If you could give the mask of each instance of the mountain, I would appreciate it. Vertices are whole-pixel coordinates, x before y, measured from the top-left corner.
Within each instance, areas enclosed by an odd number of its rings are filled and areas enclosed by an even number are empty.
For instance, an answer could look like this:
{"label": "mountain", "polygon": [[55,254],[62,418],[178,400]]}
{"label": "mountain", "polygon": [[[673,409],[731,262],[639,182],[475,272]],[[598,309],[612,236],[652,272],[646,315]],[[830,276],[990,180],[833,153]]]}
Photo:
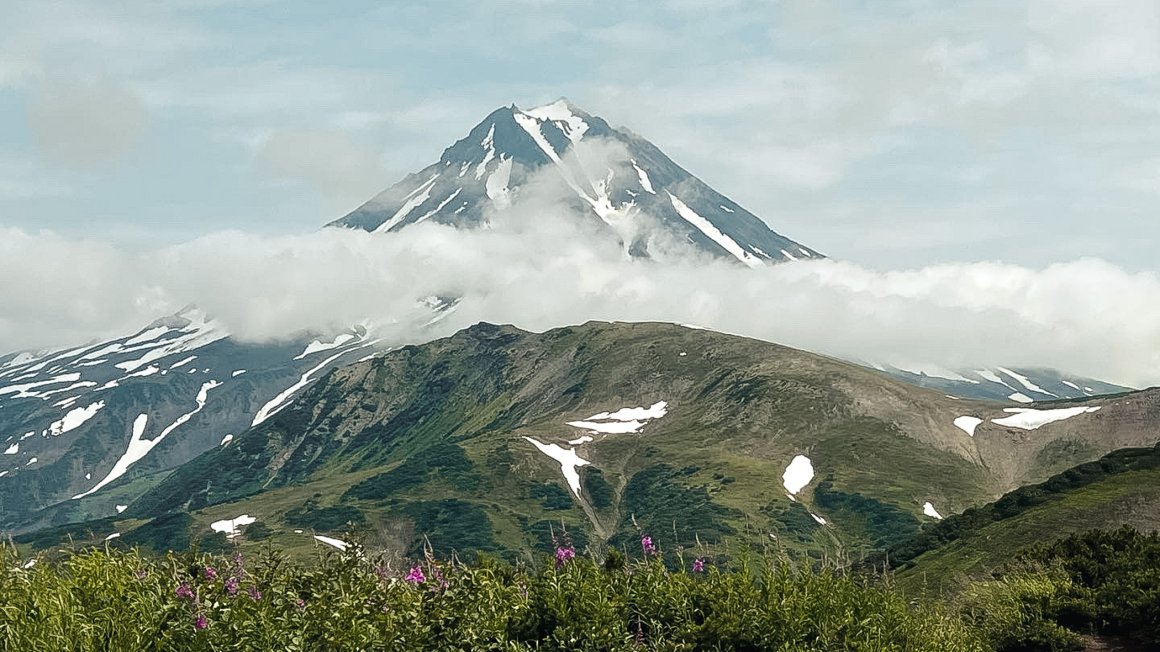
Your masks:
{"label": "mountain", "polygon": [[[1031,545],[1094,529],[1113,530],[1126,525],[1148,533],[1160,529],[1160,449],[1160,445],[1149,448],[1131,448],[1115,451],[1100,459],[1068,469],[1039,484],[1019,488],[990,503],[951,517],[892,547],[887,558],[901,573],[902,580],[910,584],[924,583],[932,588],[956,585],[969,576],[981,576],[1015,559],[1018,553]],[[1155,417],[1160,417],[1160,391],[1152,390],[1134,396],[1133,401],[1145,406]]]}
{"label": "mountain", "polygon": [[306,337],[275,344],[256,344],[237,341],[222,325],[197,309],[189,309],[151,324],[135,334],[67,350],[38,354],[11,354],[0,358],[0,528],[19,530],[117,513],[166,473],[210,449],[227,445],[234,436],[277,413],[307,386],[336,366],[362,358],[373,350],[364,330],[357,330],[322,339]]}
{"label": "mountain", "polygon": [[437,550],[544,551],[563,525],[574,541],[625,545],[640,531],[656,533],[685,546],[745,535],[774,536],[786,547],[817,552],[884,547],[900,541],[941,517],[983,504],[1007,491],[1125,447],[1155,444],[1155,403],[1134,398],[1100,398],[1016,408],[994,403],[952,399],[864,367],[756,340],[662,323],[594,323],[537,333],[484,323],[422,346],[408,346],[330,372],[289,406],[262,423],[175,470],[116,518],[37,535],[46,546],[87,530],[94,537],[121,531],[120,542],[165,548],[202,537],[254,528],[254,538],[273,538],[293,550],[312,546],[311,532],[336,539],[353,522],[378,545],[415,552],[426,537]]}
{"label": "mountain", "polygon": [[1134,389],[1072,374],[1066,374],[1052,369],[995,367],[990,369],[965,369],[954,371],[932,366],[921,366],[909,365],[905,368],[889,365],[873,364],[871,366],[906,382],[941,391],[953,397],[962,398],[1008,401],[1019,403],[1083,398],[1092,396],[1124,393]]}
{"label": "mountain", "polygon": [[[427,220],[462,227],[479,227],[520,200],[532,176],[548,171],[570,188],[574,205],[619,235],[630,256],[649,257],[659,240],[691,244],[696,250],[754,267],[769,263],[822,257],[817,252],[772,231],[765,222],[680,167],[653,144],[625,129],[619,129],[563,100],[524,111],[514,106],[497,109],[471,130],[467,136],[445,150],[439,161],[403,179],[349,214],[330,225],[389,233]],[[616,154],[609,155],[610,143]]]}

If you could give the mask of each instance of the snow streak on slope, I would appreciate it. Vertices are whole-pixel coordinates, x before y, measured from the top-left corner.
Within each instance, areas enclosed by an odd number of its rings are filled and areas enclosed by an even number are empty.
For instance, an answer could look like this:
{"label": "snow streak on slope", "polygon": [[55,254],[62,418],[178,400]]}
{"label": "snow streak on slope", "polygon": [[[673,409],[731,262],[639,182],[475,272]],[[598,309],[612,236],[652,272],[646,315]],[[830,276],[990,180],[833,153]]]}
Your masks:
{"label": "snow streak on slope", "polygon": [[579,457],[574,448],[563,448],[556,444],[545,444],[535,439],[528,437],[523,438],[532,444],[543,453],[560,463],[562,473],[570,488],[578,499],[580,496],[581,488],[578,468],[591,463]]}
{"label": "snow streak on slope", "polygon": [[61,419],[51,424],[46,432],[54,437],[66,433],[79,427],[97,414],[105,405],[105,401],[98,401],[84,408],[77,408],[70,411]]}
{"label": "snow streak on slope", "polygon": [[72,497],[78,499],[90,495],[112,482],[126,473],[131,466],[142,459],[167,436],[174,430],[185,423],[204,408],[210,390],[221,385],[220,381],[212,380],[203,384],[195,398],[196,405],[195,409],[181,416],[173,423],[167,427],[154,440],[148,440],[143,437],[148,418],[146,414],[139,415],[133,424],[133,432],[125,454],[116,462],[106,477],[91,489]]}
{"label": "snow streak on slope", "polygon": [[148,414],[140,414],[133,423],[131,438],[126,453],[115,464],[106,477],[86,492],[73,496],[74,501],[94,493],[125,473],[131,464],[144,457],[153,447],[153,443],[142,438],[147,424]]}
{"label": "snow streak on slope", "polygon": [[678,214],[705,235],[743,263],[750,267],[759,267],[763,265],[762,261],[745,250],[731,238],[723,233],[709,221],[694,211],[676,196],[668,193],[671,202]]}
{"label": "snow streak on slope", "polygon": [[303,374],[298,381],[266,403],[256,414],[251,426],[257,426],[281,409],[289,404],[289,400],[293,394],[311,382],[313,375],[326,367],[345,353],[340,351],[320,363]]}
{"label": "snow streak on slope", "polygon": [[603,412],[592,416],[585,420],[567,422],[567,425],[588,430],[595,433],[615,434],[636,433],[651,420],[658,419],[667,414],[667,402],[660,401],[647,408],[641,407],[635,407],[623,408],[614,412]]}
{"label": "snow streak on slope", "polygon": [[1044,410],[1021,408],[1007,408],[1004,412],[1015,413],[1011,416],[992,420],[996,424],[1028,430],[1033,430],[1047,424],[1071,418],[1081,414],[1097,412],[1101,407],[1074,407],[1067,408]]}

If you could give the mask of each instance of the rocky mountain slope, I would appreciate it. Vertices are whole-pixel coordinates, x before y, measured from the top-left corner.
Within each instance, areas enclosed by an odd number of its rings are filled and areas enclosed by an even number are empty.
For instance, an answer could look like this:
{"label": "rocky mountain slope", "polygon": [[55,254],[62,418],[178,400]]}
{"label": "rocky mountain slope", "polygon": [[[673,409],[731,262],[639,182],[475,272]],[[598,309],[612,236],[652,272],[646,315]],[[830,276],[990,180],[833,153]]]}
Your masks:
{"label": "rocky mountain slope", "polygon": [[368,355],[371,343],[361,329],[323,339],[306,338],[278,344],[255,344],[236,341],[221,324],[192,308],[152,324],[132,335],[59,352],[0,357],[0,528],[17,530],[117,513],[166,472],[215,447],[228,443],[235,436],[275,414],[311,383],[336,366]]}
{"label": "rocky mountain slope", "polygon": [[184,465],[98,530],[124,531],[124,541],[164,546],[193,537],[245,533],[248,527],[291,547],[311,545],[311,532],[336,540],[352,522],[378,545],[413,550],[426,538],[439,550],[541,550],[563,526],[575,541],[623,544],[640,532],[662,532],[686,545],[742,536],[774,537],[788,547],[817,551],[874,549],[895,543],[930,523],[1119,448],[1155,444],[1155,405],[1134,396],[1021,407],[956,399],[906,384],[874,370],[759,341],[667,324],[591,323],[537,334],[483,323],[445,339],[392,351],[377,358],[335,369],[288,407],[229,443]]}
{"label": "rocky mountain slope", "polygon": [[497,109],[471,130],[467,136],[445,150],[439,161],[403,179],[332,225],[378,232],[391,232],[426,221],[475,228],[506,211],[526,193],[530,179],[546,171],[566,186],[571,204],[618,236],[629,255],[655,258],[661,246],[690,246],[697,251],[750,266],[821,257],[819,253],[772,231],[766,223],[680,167],[653,144],[627,130],[615,128],[562,99],[547,105],[525,110],[513,106]]}
{"label": "rocky mountain slope", "polygon": [[1126,392],[1135,389],[1102,381],[1044,368],[1000,367],[985,369],[967,369],[954,371],[933,367],[901,369],[892,365],[869,365],[904,381],[941,391],[953,397],[1007,401],[1017,403],[1081,398]]}

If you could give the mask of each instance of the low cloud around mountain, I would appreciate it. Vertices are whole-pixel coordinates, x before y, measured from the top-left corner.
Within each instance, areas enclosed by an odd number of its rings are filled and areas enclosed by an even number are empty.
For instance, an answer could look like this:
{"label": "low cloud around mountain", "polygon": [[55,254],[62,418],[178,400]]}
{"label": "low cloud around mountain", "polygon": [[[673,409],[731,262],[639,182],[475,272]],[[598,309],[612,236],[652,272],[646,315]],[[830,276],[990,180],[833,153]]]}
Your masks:
{"label": "low cloud around mountain", "polygon": [[[193,302],[224,321],[239,337],[256,340],[279,339],[301,331],[337,329],[369,318],[391,341],[414,342],[442,335],[477,321],[508,322],[536,330],[588,320],[660,320],[695,324],[829,354],[876,361],[937,363],[951,368],[992,364],[1047,366],[1139,387],[1160,381],[1160,356],[1153,345],[1160,337],[1160,280],[1152,273],[1131,273],[1099,260],[1081,260],[1035,269],[1000,263],[951,263],[919,269],[882,272],[835,260],[791,263],[756,269],[706,260],[632,261],[608,232],[547,201],[521,203],[486,230],[467,231],[426,223],[389,235],[338,229],[275,238],[234,231],[213,234],[175,247],[131,252],[105,244],[0,227],[0,272],[6,296],[0,311],[0,350],[64,346],[125,332]],[[425,328],[420,300],[427,296],[462,297],[457,309],[433,327]]]}

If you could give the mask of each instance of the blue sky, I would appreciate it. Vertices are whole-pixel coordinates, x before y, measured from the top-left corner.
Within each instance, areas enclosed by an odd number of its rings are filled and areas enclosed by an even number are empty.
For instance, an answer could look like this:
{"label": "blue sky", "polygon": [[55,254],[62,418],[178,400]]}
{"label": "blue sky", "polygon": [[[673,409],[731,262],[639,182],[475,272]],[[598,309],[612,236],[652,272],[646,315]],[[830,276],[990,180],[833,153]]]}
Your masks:
{"label": "blue sky", "polygon": [[355,2],[190,0],[77,2],[7,0],[0,7],[0,224],[142,247],[179,242],[226,228],[274,235],[308,231],[340,215],[406,173],[423,167],[497,105],[527,105],[562,97],[653,140],[677,161],[768,221],[775,229],[826,253],[883,270],[952,261],[1002,260],[1029,266],[1096,256],[1131,270],[1155,270],[1160,223],[1154,215],[1160,193],[1160,26],[1154,1],[1124,0],[1112,13],[1096,2],[1034,0],[1030,2],[847,2],[831,0],[674,0],[577,3],[548,0],[404,2]]}

